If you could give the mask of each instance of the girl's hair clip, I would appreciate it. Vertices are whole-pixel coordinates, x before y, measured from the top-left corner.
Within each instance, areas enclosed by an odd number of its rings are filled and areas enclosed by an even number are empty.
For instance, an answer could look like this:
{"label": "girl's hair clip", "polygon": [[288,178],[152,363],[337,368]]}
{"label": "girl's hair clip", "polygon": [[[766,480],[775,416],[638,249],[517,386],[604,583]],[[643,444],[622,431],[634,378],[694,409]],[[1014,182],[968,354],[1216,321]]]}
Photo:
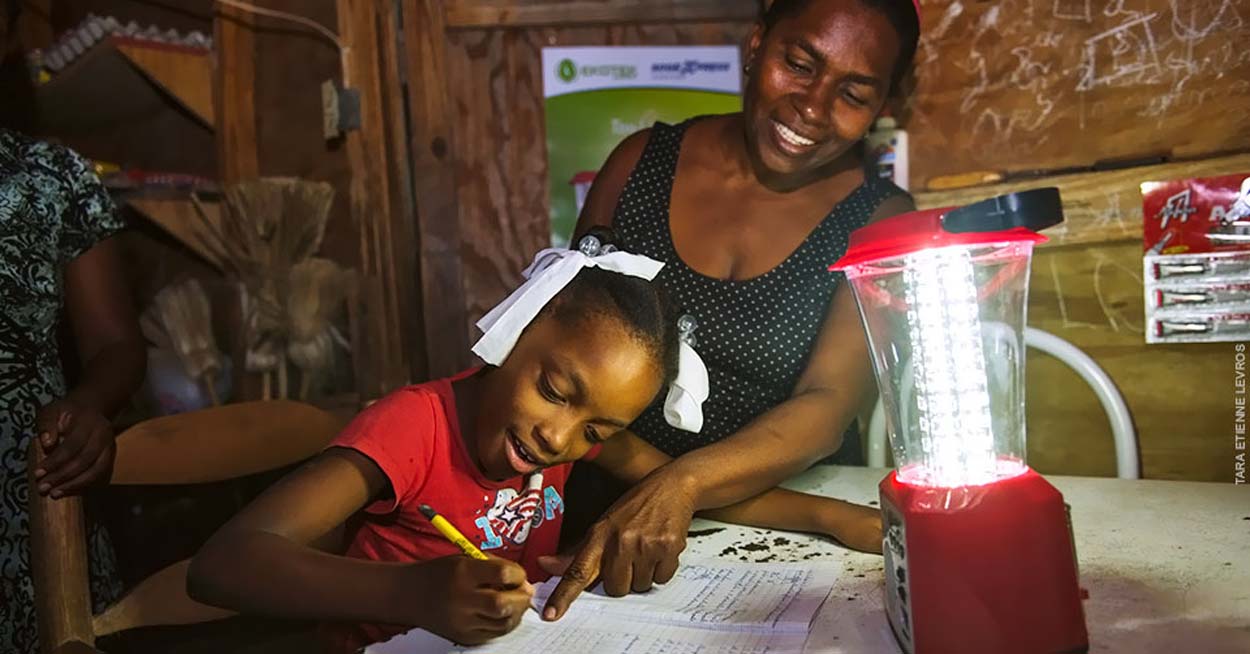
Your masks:
{"label": "girl's hair clip", "polygon": [[696,346],[697,340],[693,334],[698,325],[696,320],[691,314],[682,314],[677,321],[678,336],[680,341],[692,347]]}
{"label": "girl's hair clip", "polygon": [[618,250],[615,246],[610,243],[603,243],[600,238],[592,234],[587,234],[580,239],[576,249],[586,256],[593,257],[609,254]]}

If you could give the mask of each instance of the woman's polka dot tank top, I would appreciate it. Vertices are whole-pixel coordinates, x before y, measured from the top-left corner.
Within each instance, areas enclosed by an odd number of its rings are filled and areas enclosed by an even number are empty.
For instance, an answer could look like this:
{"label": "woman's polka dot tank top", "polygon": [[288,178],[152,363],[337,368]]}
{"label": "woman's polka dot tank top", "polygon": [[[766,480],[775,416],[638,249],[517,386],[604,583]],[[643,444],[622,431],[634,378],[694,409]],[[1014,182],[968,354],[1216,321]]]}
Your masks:
{"label": "woman's polka dot tank top", "polygon": [[[689,268],[678,255],[670,237],[669,204],[683,135],[690,121],[676,125],[656,123],[642,155],[621,194],[612,226],[626,249],[667,263],[657,278],[683,313],[695,318],[695,348],[707,365],[711,389],[703,408],[705,422],[699,434],[679,430],[667,424],[662,411],[663,394],[631,427],[639,436],[673,457],[729,436],[760,415],[787,399],[802,374],[834,293],[843,280],[842,274],[827,270],[846,250],[850,233],[865,224],[883,199],[904,192],[888,181],[866,173],[864,183],[836,205],[787,260],[765,274],[744,281],[709,278]],[[852,424],[843,445],[858,444],[857,429]]]}

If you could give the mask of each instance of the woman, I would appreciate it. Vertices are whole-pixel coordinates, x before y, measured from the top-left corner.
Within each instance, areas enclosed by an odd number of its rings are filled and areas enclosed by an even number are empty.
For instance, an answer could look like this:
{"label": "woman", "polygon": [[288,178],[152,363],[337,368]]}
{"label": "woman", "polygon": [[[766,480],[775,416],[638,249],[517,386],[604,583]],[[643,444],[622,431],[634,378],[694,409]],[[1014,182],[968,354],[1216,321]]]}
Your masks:
{"label": "woman", "polygon": [[601,574],[607,593],[621,595],[672,578],[693,512],[749,499],[838,450],[870,383],[870,364],[856,305],[848,287],[826,268],[846,250],[849,233],[871,220],[912,210],[912,202],[899,188],[866,173],[860,142],[912,61],[919,33],[918,11],[909,0],[775,0],[757,25],[748,43],[743,113],[696,119],[673,127],[661,124],[627,138],[609,157],[589,194],[578,225],[579,234],[595,225],[611,225],[630,249],[669,263],[658,277],[696,324],[696,348],[708,366],[712,392],[704,406],[705,425],[698,435],[669,428],[655,405],[630,428],[675,459],[623,495],[587,533],[543,615],[557,619],[583,588]]}
{"label": "woman", "polygon": [[[129,399],[142,381],[146,354],[138,324],[122,275],[116,242],[108,238],[122,228],[106,192],[86,161],[67,149],[35,141],[0,125],[0,314],[0,647],[0,653],[34,654],[38,648],[29,563],[27,452],[36,434],[47,456],[40,470],[34,471],[36,492],[56,498],[79,492],[110,474],[114,448],[110,419]],[[111,599],[120,591],[106,534],[98,526],[90,531],[91,589],[97,602]],[[58,354],[56,325],[63,303],[71,323],[79,357],[84,364],[74,388],[68,390]],[[8,52],[18,3],[7,0],[0,5],[0,52]],[[7,57],[3,66],[22,65],[20,55]]]}

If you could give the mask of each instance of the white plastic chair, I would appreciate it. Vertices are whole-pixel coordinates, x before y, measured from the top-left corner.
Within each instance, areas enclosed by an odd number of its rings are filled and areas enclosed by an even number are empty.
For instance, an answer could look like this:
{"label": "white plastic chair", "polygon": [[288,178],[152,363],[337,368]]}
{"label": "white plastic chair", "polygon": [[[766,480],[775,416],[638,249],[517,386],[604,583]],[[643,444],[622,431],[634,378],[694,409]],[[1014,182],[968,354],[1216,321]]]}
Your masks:
{"label": "white plastic chair", "polygon": [[[1118,479],[1140,479],[1140,465],[1137,439],[1130,413],[1123,397],[1107,374],[1094,360],[1073,344],[1048,332],[1032,327],[1025,327],[1025,344],[1052,356],[1067,364],[1089,384],[1101,403],[1109,419],[1115,445]],[[885,467],[887,442],[884,410],[882,402],[878,399],[871,417],[867,437],[867,463],[873,467]]]}

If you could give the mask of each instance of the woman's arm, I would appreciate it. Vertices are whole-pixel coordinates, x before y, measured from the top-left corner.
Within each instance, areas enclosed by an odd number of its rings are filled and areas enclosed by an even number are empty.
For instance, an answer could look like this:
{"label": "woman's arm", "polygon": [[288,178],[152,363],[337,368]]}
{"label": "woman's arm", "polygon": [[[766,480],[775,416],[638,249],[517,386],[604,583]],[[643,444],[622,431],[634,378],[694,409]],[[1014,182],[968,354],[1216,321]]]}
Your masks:
{"label": "woman's arm", "polygon": [[369,561],[322,552],[310,546],[376,498],[390,494],[388,478],[372,460],[355,450],[334,447],[277,483],[220,529],[193,559],[188,574],[188,593],[195,600],[244,612],[286,617],[387,623],[423,627],[462,643],[478,643],[511,630],[522,616],[532,592],[520,565],[499,559],[480,561],[464,556],[451,556],[414,564]]}
{"label": "woman's arm", "polygon": [[143,381],[146,362],[146,350],[131,297],[125,284],[116,239],[110,238],[99,243],[68,263],[64,275],[66,305],[80,358],[84,363],[80,381],[64,398],[60,398],[39,409],[36,422],[42,445],[50,454],[36,474],[38,492],[56,497],[80,491],[109,474],[115,450],[111,419],[129,400]]}

